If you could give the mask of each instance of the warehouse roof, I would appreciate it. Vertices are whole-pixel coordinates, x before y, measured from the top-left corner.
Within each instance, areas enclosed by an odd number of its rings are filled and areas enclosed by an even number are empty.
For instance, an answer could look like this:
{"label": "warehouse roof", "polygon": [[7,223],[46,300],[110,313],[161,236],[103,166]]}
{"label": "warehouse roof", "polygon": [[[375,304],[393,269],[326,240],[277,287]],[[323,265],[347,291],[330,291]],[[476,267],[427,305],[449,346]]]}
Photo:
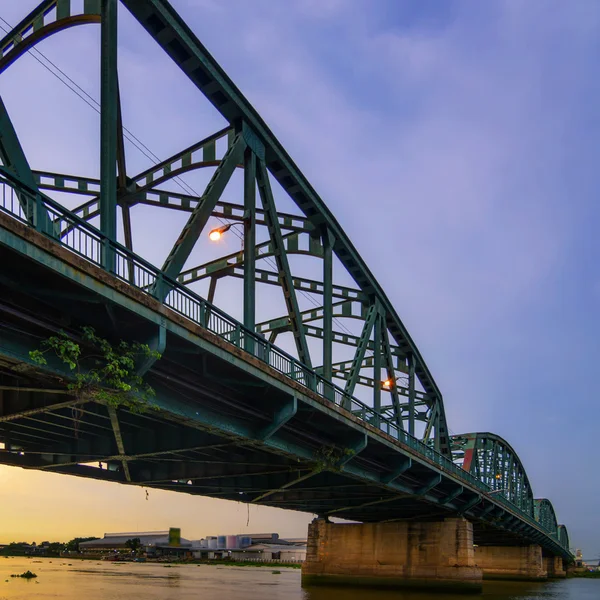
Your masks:
{"label": "warehouse roof", "polygon": [[[106,533],[102,539],[83,542],[79,544],[80,549],[84,548],[111,548],[124,547],[127,541],[134,538],[139,538],[142,546],[165,546],[169,545],[169,531],[164,532],[122,533]],[[191,542],[181,537],[180,546],[191,546]]]}

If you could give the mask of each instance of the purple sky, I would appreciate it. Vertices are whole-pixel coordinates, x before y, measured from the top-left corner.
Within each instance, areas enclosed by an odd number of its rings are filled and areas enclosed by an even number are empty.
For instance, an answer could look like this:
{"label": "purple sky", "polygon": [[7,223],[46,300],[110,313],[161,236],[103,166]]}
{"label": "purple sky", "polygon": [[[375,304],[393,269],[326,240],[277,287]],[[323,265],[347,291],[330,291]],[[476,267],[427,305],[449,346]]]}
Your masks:
{"label": "purple sky", "polygon": [[[450,432],[491,431],[505,437],[520,454],[537,497],[550,497],[575,546],[591,557],[600,554],[597,500],[600,484],[595,463],[600,412],[594,387],[599,356],[600,304],[598,170],[592,158],[599,140],[600,106],[596,72],[600,54],[600,4],[592,0],[573,3],[549,0],[479,2],[396,0],[296,0],[288,2],[228,0],[172,0],[175,7],[248,98],[253,103],[326,202],[384,288],[419,347],[443,393]],[[163,159],[224,125],[220,117],[127,12],[121,9],[119,61],[125,126]],[[98,115],[28,55],[2,75],[0,90],[33,168],[98,176]],[[25,498],[39,476],[64,483],[93,503],[97,490],[136,503],[130,515],[141,513],[144,527],[160,529],[174,511],[186,537],[215,533],[200,526],[195,511],[217,511],[219,528],[244,530],[246,510],[235,505],[154,492],[157,508],[142,500],[142,491],[6,469],[0,471]],[[99,99],[99,28],[85,25],[40,43],[39,49],[93,97]],[[135,248],[160,265],[186,217],[135,208]],[[271,523],[289,535],[302,535],[308,517],[257,508],[262,530]],[[0,0],[0,15],[13,26],[37,2]],[[126,147],[130,174],[146,168],[151,163],[132,146]],[[126,527],[127,513],[118,523],[99,515],[90,533]],[[0,499],[11,506],[12,521],[25,510],[4,485]],[[185,178],[196,189],[202,188],[204,173]],[[201,263],[216,249],[200,245]],[[8,517],[0,516],[0,528],[7,527]],[[239,249],[230,237],[228,251]]]}

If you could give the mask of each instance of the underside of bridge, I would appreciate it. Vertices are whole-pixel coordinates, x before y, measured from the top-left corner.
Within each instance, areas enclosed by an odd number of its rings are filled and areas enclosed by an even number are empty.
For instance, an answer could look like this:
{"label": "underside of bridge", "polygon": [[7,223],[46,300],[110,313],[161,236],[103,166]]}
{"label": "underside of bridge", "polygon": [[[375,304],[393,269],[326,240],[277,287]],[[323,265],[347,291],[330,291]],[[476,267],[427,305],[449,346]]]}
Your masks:
{"label": "underside of bridge", "polygon": [[[356,416],[288,378],[245,352],[232,356],[231,344],[207,330],[195,326],[130,287],[121,285],[131,298],[115,294],[115,278],[46,241],[42,236],[0,213],[5,239],[12,232],[25,234],[33,244],[26,257],[5,245],[0,246],[2,347],[0,395],[0,439],[4,444],[0,459],[5,464],[290,509],[358,521],[435,520],[461,513],[472,518],[475,545],[529,545],[530,536],[508,526],[507,513],[493,493],[484,504],[481,489],[471,489],[427,458],[437,459],[432,449],[407,447]],[[132,339],[162,345],[162,357],[151,365],[145,377],[157,394],[143,412],[112,406],[94,397],[78,397],[65,388],[71,373],[55,356],[44,369],[31,360],[30,351],[61,330],[83,345],[81,327],[90,325],[107,340]],[[44,245],[59,254],[56,258],[44,252]],[[455,466],[457,474],[468,472]]]}
{"label": "underside of bridge", "polygon": [[[0,74],[47,37],[80,25],[101,25],[100,178],[32,169],[3,101],[0,105],[0,463],[34,469],[309,512],[320,517],[311,527],[312,563],[306,572],[313,577],[339,577],[317,559],[319,547],[368,535],[387,558],[389,549],[382,540],[425,536],[438,550],[408,574],[401,569],[416,548],[404,543],[406,555],[387,573],[377,571],[375,554],[358,558],[365,581],[384,580],[394,585],[431,579],[442,562],[454,560],[461,569],[444,571],[443,585],[463,582],[469,589],[481,587],[474,546],[489,569],[510,574],[525,561],[524,577],[543,578],[542,557],[570,559],[568,536],[547,499],[536,500],[519,456],[505,440],[488,432],[449,437],[442,393],[391,302],[340,225],[263,120],[166,0],[87,0],[78,8],[68,0],[45,0],[0,41]],[[174,155],[132,176],[127,170],[123,120],[117,68],[117,16],[122,5],[211,104],[227,125]],[[106,381],[94,379],[95,387],[74,386],[100,369],[87,328],[118,349],[120,342],[144,344],[149,353],[135,362],[135,374],[153,393],[129,404],[116,402]],[[136,210],[159,206],[167,220],[175,213],[187,213],[189,219],[165,257],[134,254]],[[79,360],[71,364],[56,351],[40,361],[36,354],[53,335],[78,346]],[[216,218],[210,239],[215,241],[241,227],[242,250],[215,257],[207,235]],[[192,172],[206,174],[204,193],[197,193],[184,178]],[[330,515],[365,524],[341,530],[326,521]],[[242,201],[224,199],[235,188]],[[257,302],[259,288],[269,290],[263,302]],[[80,202],[66,209],[65,197]],[[217,303],[217,286],[227,310]],[[159,220],[151,236],[164,226]]]}

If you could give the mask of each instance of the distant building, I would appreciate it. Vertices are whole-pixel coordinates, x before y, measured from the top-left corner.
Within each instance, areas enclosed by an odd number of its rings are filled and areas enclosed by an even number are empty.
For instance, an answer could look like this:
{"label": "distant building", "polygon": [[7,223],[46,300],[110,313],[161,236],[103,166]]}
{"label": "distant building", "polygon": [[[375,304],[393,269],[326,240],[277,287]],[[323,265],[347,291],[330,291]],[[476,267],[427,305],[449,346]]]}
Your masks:
{"label": "distant building", "polygon": [[181,538],[180,529],[172,528],[166,531],[144,532],[110,533],[105,533],[103,538],[79,543],[79,549],[85,554],[112,554],[130,551],[128,540],[139,538],[141,551],[151,556],[173,556],[184,557],[191,554],[192,541]]}
{"label": "distant building", "polygon": [[139,538],[141,552],[150,557],[170,557],[204,559],[263,560],[303,562],[306,556],[306,539],[281,539],[277,533],[264,533],[208,536],[202,539],[192,541],[182,538],[179,529],[173,528],[167,531],[111,533],[105,533],[102,539],[80,542],[79,547],[81,553],[88,554],[116,555],[132,551],[127,543],[130,539]]}
{"label": "distant building", "polygon": [[301,538],[289,539],[281,539],[277,533],[259,533],[255,534],[220,535],[211,536],[192,542],[192,550],[194,558],[203,559],[213,559],[230,558],[234,560],[273,560],[303,562],[306,556],[306,539]]}

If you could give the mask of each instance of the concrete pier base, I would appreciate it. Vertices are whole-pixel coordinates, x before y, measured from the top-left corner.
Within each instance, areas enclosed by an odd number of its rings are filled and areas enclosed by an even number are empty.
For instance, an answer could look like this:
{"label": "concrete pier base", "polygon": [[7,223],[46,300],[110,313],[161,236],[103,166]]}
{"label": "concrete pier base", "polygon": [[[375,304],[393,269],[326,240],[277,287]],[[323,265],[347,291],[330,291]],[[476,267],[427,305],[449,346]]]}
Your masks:
{"label": "concrete pier base", "polygon": [[541,546],[531,545],[522,547],[500,546],[475,546],[475,563],[483,570],[483,579],[498,579],[528,581],[543,581],[547,579],[546,564],[543,559]]}
{"label": "concrete pier base", "polygon": [[548,577],[553,579],[566,578],[567,574],[564,565],[562,557],[545,557],[543,558]]}
{"label": "concrete pier base", "polygon": [[456,591],[462,593],[479,593],[482,588],[482,571],[475,566],[472,524],[462,518],[452,518],[437,522],[404,522],[349,524],[328,523],[323,519],[316,519],[309,525],[307,555],[302,567],[302,585],[324,584]]}

